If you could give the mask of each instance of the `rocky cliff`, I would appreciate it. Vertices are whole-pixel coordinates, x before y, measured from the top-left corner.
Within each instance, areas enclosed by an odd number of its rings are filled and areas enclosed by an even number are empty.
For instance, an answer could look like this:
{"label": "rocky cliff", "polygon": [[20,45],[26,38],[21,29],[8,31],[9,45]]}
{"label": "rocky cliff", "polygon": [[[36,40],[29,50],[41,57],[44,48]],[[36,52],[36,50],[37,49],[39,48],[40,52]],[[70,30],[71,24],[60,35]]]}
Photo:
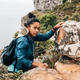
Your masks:
{"label": "rocky cliff", "polygon": [[[51,10],[58,5],[59,5],[63,4],[63,0],[34,0],[34,4],[35,10],[38,9],[43,11],[47,10]],[[70,0],[66,0],[70,2],[72,1]]]}

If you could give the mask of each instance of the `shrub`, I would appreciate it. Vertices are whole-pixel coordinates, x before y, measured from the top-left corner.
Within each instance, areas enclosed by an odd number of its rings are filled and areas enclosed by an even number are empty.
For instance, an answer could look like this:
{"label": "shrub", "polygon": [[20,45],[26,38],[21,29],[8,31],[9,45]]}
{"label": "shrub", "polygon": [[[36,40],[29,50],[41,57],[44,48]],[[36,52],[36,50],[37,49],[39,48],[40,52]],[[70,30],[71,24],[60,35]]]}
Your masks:
{"label": "shrub", "polygon": [[72,0],[71,2],[74,4],[78,4],[80,1],[80,0]]}
{"label": "shrub", "polygon": [[39,8],[38,11],[41,11]]}
{"label": "shrub", "polygon": [[3,74],[0,76],[0,80],[17,80],[18,77],[22,74],[23,74],[23,71],[21,70],[16,73],[15,72],[13,73]]}
{"label": "shrub", "polygon": [[80,21],[80,15],[76,12],[74,13],[73,14],[69,19],[72,20]]}
{"label": "shrub", "polygon": [[40,17],[39,18],[41,25],[41,30],[45,31],[44,30],[50,31],[48,30],[52,29],[52,27],[58,23],[57,20],[57,16],[52,13],[47,13],[49,14],[46,14]]}
{"label": "shrub", "polygon": [[38,50],[36,51],[41,51],[45,49],[48,49],[51,45],[55,46],[54,45],[53,41],[49,40],[45,41],[39,41],[35,42],[35,48],[38,47]]}
{"label": "shrub", "polygon": [[63,18],[64,21],[68,20],[70,16],[69,15],[65,15]]}
{"label": "shrub", "polygon": [[14,34],[13,38],[17,38],[17,37],[19,33],[19,31],[18,31]]}
{"label": "shrub", "polygon": [[64,3],[68,0],[63,0],[63,4]]}
{"label": "shrub", "polygon": [[55,62],[58,61],[61,56],[58,52],[57,54],[55,50],[53,53],[51,53],[50,57],[45,56],[42,60],[42,63],[47,63],[49,68],[55,68]]}
{"label": "shrub", "polygon": [[65,8],[64,6],[63,10],[68,10],[68,11],[73,9],[73,7],[72,3],[68,2],[65,3]]}

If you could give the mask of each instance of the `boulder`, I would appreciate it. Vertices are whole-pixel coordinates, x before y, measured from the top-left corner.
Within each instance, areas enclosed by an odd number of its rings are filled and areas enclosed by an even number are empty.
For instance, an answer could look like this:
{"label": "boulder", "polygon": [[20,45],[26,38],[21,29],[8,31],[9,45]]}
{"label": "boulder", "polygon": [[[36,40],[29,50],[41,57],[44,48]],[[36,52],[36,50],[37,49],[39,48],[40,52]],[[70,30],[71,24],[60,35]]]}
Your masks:
{"label": "boulder", "polygon": [[31,70],[30,70],[27,72],[26,72],[17,79],[18,80],[64,80],[62,75],[58,73],[55,69],[49,69],[39,68],[35,68]]}
{"label": "boulder", "polygon": [[55,63],[56,69],[59,73],[63,75],[64,79],[61,80],[80,80],[80,74],[79,76],[80,72],[80,65],[76,64],[72,63],[74,64],[65,64],[58,61],[58,62]]}
{"label": "boulder", "polygon": [[73,58],[79,61],[80,61],[80,57],[79,59],[80,55],[80,22],[72,21],[66,21],[63,25],[62,23],[62,28],[60,28],[56,31],[54,36],[55,50],[59,53],[63,55],[65,55],[69,57]]}
{"label": "boulder", "polygon": [[58,61],[58,62],[55,63],[56,69],[49,69],[39,68],[35,68],[28,71],[24,73],[20,76],[19,77],[17,80],[80,80],[80,65],[76,64],[65,64]]}

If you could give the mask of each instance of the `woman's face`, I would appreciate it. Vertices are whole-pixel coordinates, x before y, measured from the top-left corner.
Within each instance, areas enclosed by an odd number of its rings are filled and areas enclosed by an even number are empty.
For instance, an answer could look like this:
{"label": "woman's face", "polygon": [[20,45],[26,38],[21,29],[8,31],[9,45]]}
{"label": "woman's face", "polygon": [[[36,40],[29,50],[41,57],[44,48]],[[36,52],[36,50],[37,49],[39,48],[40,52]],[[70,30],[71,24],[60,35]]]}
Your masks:
{"label": "woman's face", "polygon": [[40,23],[39,22],[35,22],[29,26],[26,27],[30,30],[29,31],[31,36],[37,36],[38,33],[40,29]]}

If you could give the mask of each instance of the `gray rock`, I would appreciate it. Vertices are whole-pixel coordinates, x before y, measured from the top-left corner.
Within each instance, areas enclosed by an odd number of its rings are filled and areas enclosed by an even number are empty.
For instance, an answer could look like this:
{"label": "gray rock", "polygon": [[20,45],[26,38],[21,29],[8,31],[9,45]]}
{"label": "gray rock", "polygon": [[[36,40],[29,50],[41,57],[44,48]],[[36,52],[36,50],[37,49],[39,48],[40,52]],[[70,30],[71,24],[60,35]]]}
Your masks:
{"label": "gray rock", "polygon": [[62,4],[62,0],[34,0],[34,4],[35,10],[38,9],[42,10],[43,11],[48,10],[52,9],[51,10],[58,5],[61,5]]}
{"label": "gray rock", "polygon": [[[63,0],[34,0],[34,4],[35,10],[38,9],[42,10],[43,11],[47,10],[51,10],[58,5],[59,5],[63,4]],[[66,0],[70,2],[72,1],[70,0]]]}
{"label": "gray rock", "polygon": [[[80,56],[80,22],[72,21],[66,21],[64,25],[63,23],[62,29],[63,33],[62,32],[61,36],[59,36],[60,32],[60,29],[57,30],[54,36],[55,40],[54,39],[55,46],[55,50],[61,54],[66,55],[72,58],[79,60],[80,62],[80,59],[76,59],[79,58]],[[63,34],[64,32],[64,37],[61,39],[59,39]]]}

